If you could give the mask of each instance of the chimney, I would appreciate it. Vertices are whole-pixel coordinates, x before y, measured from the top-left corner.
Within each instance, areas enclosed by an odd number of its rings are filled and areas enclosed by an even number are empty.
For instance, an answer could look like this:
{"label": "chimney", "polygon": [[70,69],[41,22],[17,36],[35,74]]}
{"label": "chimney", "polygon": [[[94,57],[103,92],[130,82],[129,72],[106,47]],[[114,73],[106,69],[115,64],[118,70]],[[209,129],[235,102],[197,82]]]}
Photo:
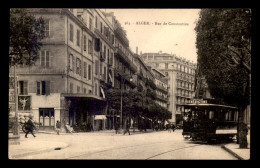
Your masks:
{"label": "chimney", "polygon": [[136,47],[136,54],[138,54],[138,47]]}
{"label": "chimney", "polygon": [[142,51],[140,51],[140,55],[142,55]]}

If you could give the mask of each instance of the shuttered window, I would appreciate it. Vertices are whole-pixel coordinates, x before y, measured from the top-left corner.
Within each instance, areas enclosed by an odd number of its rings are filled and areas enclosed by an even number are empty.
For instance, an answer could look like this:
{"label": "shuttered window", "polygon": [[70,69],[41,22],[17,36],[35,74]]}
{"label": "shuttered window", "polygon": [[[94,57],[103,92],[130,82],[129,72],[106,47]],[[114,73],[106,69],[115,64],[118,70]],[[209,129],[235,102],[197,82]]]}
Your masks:
{"label": "shuttered window", "polygon": [[50,95],[51,90],[50,86],[51,88],[50,83],[50,81],[36,81],[36,94],[39,95]]}
{"label": "shuttered window", "polygon": [[26,81],[19,81],[19,94],[22,95],[27,95],[28,93],[28,82]]}
{"label": "shuttered window", "polygon": [[91,80],[91,65],[88,65],[88,80]]}
{"label": "shuttered window", "polygon": [[74,25],[70,24],[70,41],[73,42],[73,26]]}

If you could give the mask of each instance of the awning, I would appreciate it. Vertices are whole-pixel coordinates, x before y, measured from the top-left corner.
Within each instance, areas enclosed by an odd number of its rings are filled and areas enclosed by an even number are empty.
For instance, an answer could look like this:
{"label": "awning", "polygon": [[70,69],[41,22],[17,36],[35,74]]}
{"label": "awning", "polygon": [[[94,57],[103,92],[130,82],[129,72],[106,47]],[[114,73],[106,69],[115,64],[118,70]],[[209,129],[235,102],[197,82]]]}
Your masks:
{"label": "awning", "polygon": [[62,93],[61,95],[68,98],[87,98],[92,99],[96,100],[94,99],[104,101],[106,100],[98,96],[90,94],[75,93]]}
{"label": "awning", "polygon": [[101,120],[106,119],[106,116],[104,115],[95,115],[95,118],[93,119],[97,120]]}

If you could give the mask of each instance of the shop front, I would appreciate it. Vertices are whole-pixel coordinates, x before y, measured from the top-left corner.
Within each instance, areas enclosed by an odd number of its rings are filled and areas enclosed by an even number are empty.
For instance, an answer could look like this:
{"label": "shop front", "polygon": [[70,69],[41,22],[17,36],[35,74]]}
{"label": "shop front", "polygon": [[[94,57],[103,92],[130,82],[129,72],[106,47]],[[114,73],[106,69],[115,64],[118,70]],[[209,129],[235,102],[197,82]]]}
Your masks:
{"label": "shop front", "polygon": [[106,103],[105,99],[102,98],[97,96],[92,95],[74,94],[64,94],[64,108],[65,110],[62,116],[62,126],[66,125],[64,124],[68,124],[77,132],[86,132],[91,131],[100,130],[105,128],[106,119],[105,115],[106,107]]}

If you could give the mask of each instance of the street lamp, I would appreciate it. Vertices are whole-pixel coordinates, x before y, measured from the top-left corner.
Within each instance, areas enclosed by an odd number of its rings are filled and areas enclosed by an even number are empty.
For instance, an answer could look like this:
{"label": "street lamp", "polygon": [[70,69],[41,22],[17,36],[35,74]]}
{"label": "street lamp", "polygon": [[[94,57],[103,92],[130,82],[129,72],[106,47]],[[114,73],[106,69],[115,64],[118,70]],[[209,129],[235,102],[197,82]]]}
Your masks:
{"label": "street lamp", "polygon": [[123,91],[123,87],[122,86],[125,81],[125,77],[130,76],[130,81],[132,82],[133,81],[132,74],[124,74],[126,75],[121,75],[120,86],[121,84],[121,92],[120,99],[121,97],[120,108],[120,131],[122,131],[123,125],[123,117],[122,113],[123,115],[123,109],[122,111],[123,106],[123,102],[122,97],[123,97],[122,93]]}

